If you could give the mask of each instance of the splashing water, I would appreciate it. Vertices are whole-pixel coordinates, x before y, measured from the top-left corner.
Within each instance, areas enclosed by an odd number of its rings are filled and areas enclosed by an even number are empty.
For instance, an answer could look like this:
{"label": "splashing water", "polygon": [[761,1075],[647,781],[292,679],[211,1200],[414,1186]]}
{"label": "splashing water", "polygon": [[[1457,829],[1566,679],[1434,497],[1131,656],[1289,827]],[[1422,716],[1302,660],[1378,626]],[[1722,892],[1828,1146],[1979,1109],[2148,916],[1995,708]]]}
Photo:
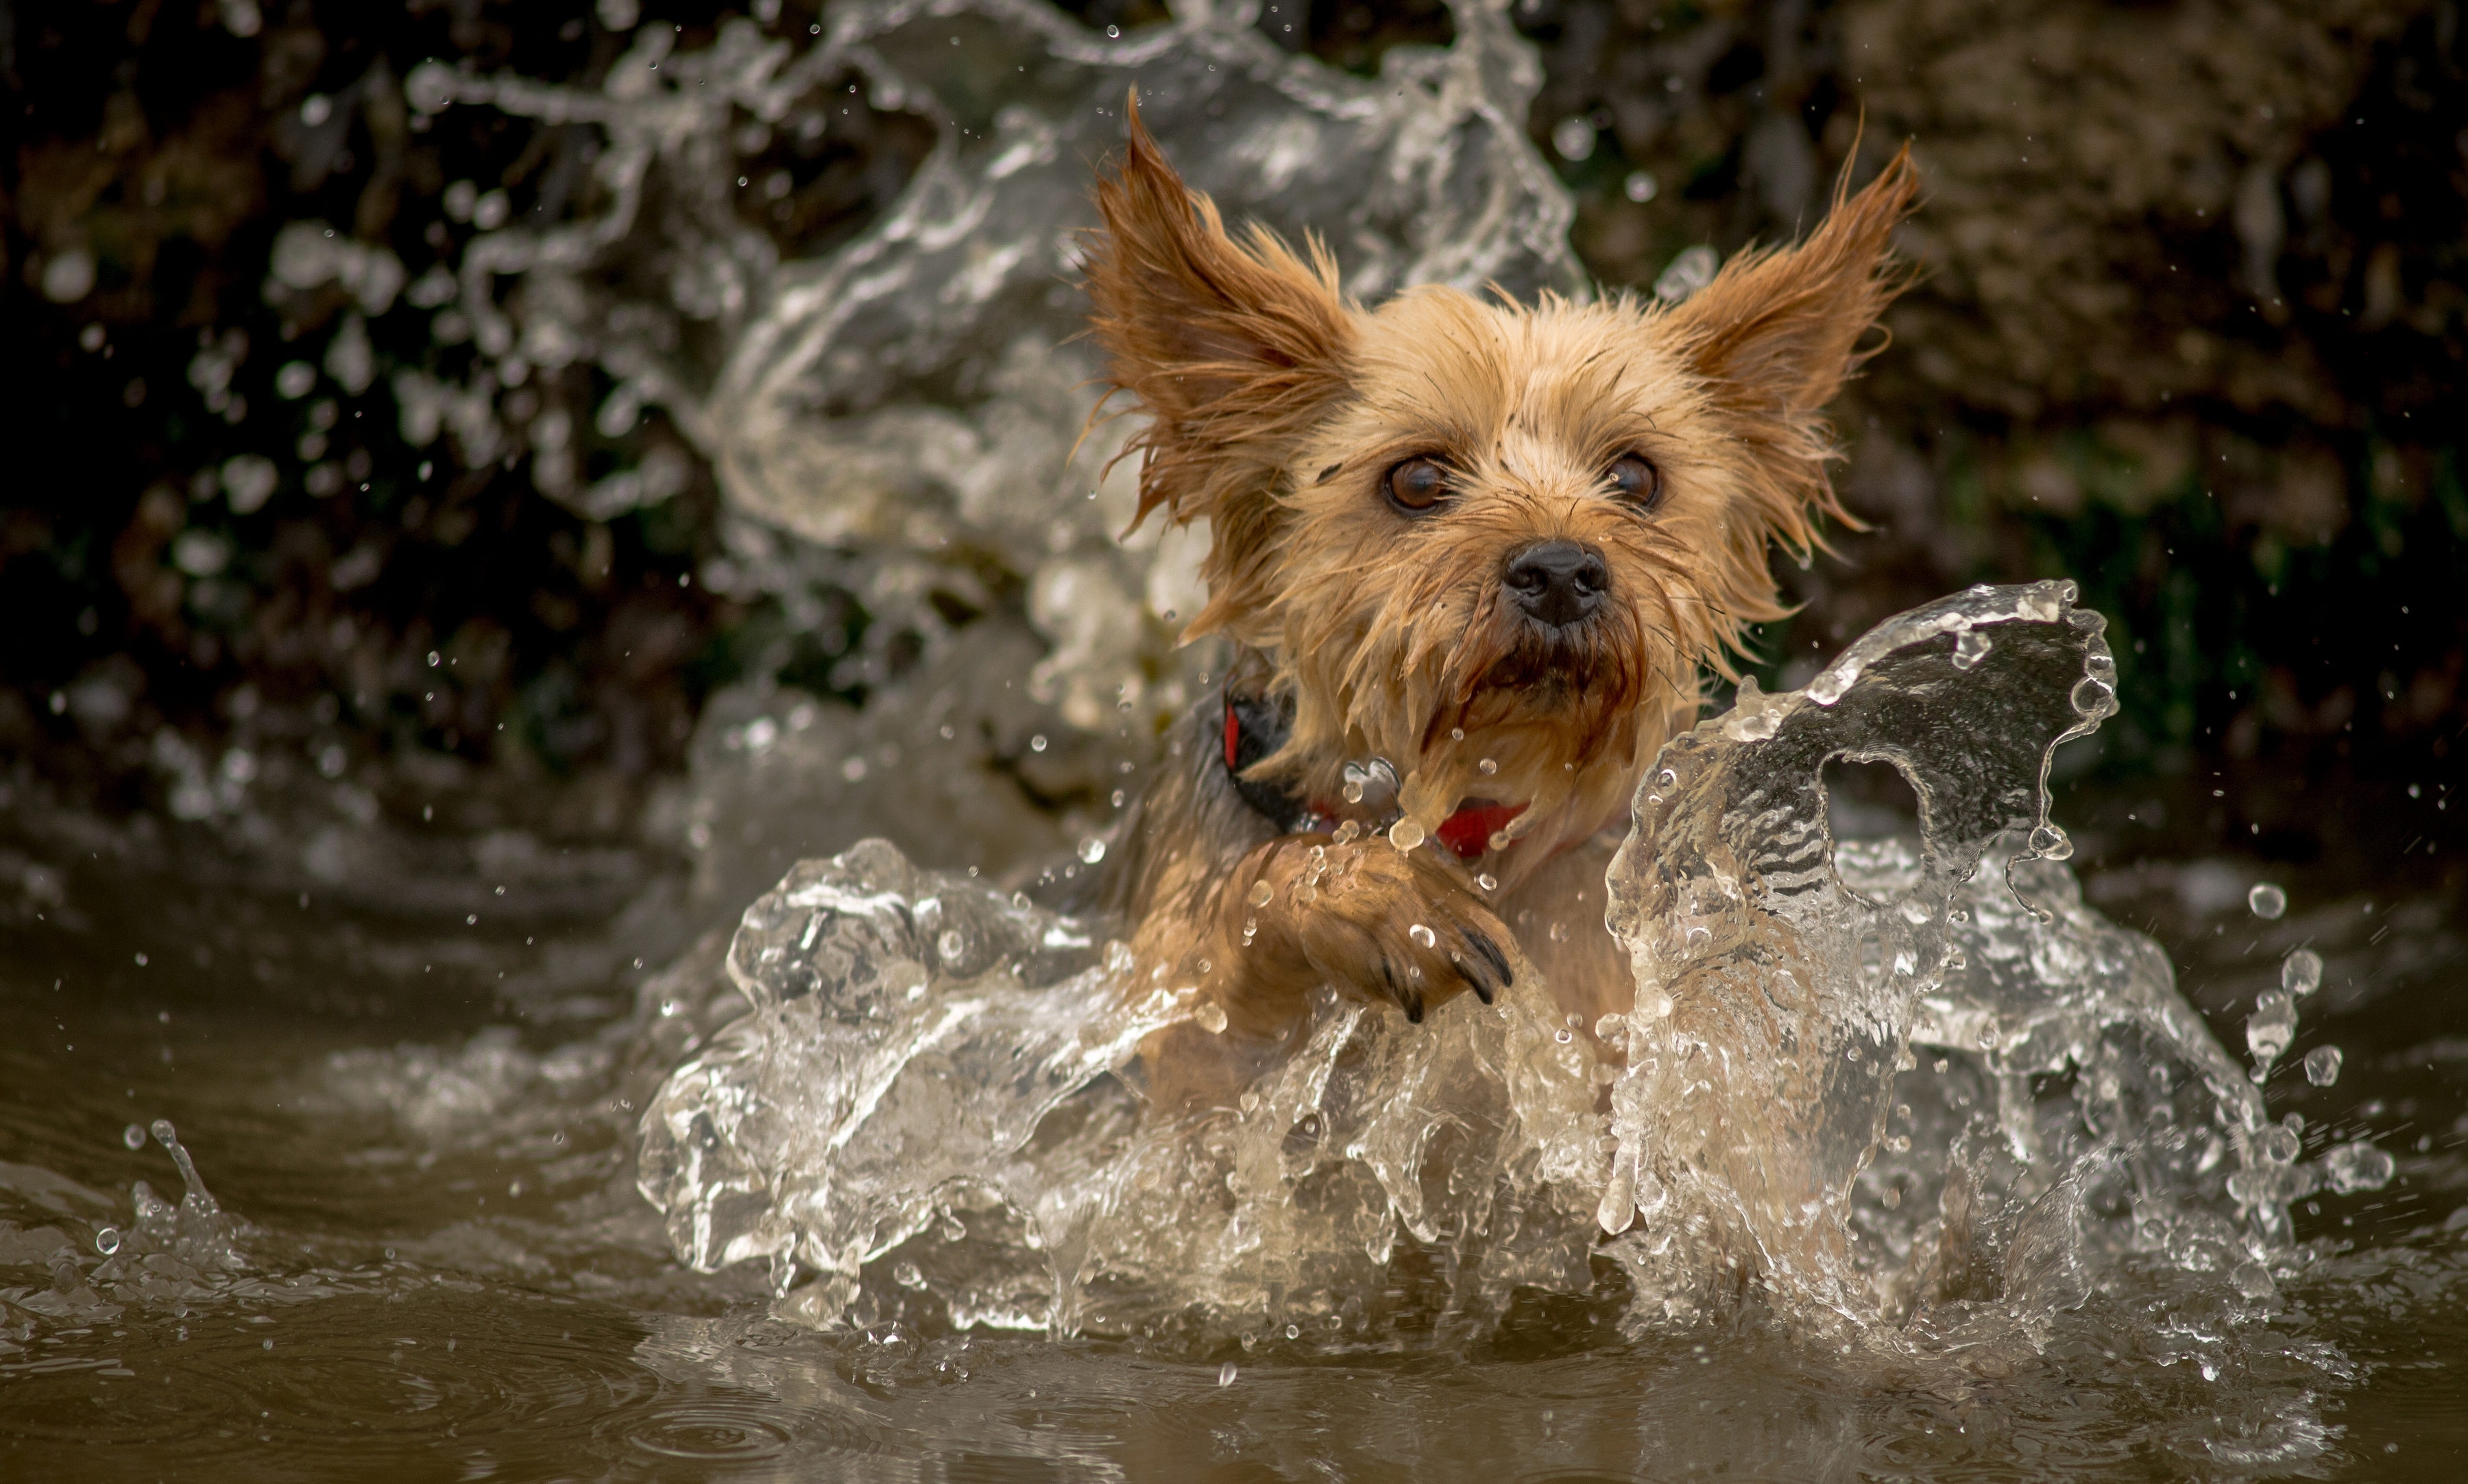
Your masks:
{"label": "splashing water", "polygon": [[[1154,523],[1122,539],[1137,505],[1133,464],[1113,462],[1135,419],[1086,428],[1097,370],[1075,278],[1095,165],[1121,144],[1123,98],[1134,83],[1169,154],[1228,215],[1327,242],[1352,293],[1375,300],[1417,282],[1586,292],[1565,237],[1574,207],[1522,131],[1542,70],[1495,3],[1452,6],[1452,45],[1390,49],[1376,79],[1344,74],[1275,48],[1245,6],[1206,7],[1123,38],[1100,37],[1038,0],[978,0],[930,7],[884,0],[834,7],[819,40],[800,50],[732,19],[708,48],[678,52],[671,27],[646,24],[597,89],[420,66],[405,80],[415,108],[480,107],[593,131],[596,215],[540,226],[522,217],[473,237],[455,266],[400,291],[480,353],[458,381],[439,367],[404,370],[391,383],[411,443],[453,435],[470,464],[528,451],[541,491],[597,519],[669,497],[687,484],[675,448],[584,482],[576,428],[616,438],[660,408],[713,469],[724,498],[726,553],[697,574],[707,588],[779,602],[791,628],[837,656],[830,673],[871,693],[854,716],[757,676],[712,698],[693,750],[695,786],[672,824],[702,863],[697,897],[732,912],[796,860],[883,833],[934,865],[974,866],[1015,881],[1107,824],[1110,798],[1163,719],[1184,711],[1219,650],[1177,647],[1176,633],[1205,603],[1196,574],[1209,533]],[[880,218],[830,254],[797,259],[741,213],[732,183],[775,138],[811,139],[859,101],[930,125],[937,144]],[[593,366],[609,387],[597,407],[564,406],[549,370]],[[297,275],[393,287],[368,266],[304,250]],[[832,593],[852,594],[871,618],[842,654]]]}
{"label": "splashing water", "polygon": [[[1520,1289],[1616,1301],[1624,1326],[1641,1332],[1760,1303],[1827,1341],[2007,1365],[2120,1262],[2235,1271],[2247,1303],[2272,1291],[2271,1264],[2293,1261],[2286,1204],[2314,1189],[2388,1175],[2368,1145],[2312,1164],[2178,994],[2158,947],[2083,906],[2043,788],[2050,751],[2111,714],[2113,662],[2068,583],[1971,591],[1881,625],[1801,693],[1759,695],[1671,744],[1638,794],[1636,827],[1611,872],[1611,923],[1636,965],[1638,1008],[1591,1027],[1562,1024],[1527,975],[1493,1008],[1461,1001],[1419,1028],[1324,993],[1299,1048],[1223,1113],[1179,1124],[1151,1118],[1137,1096],[1132,1054],[1145,1035],[1198,1013],[1189,997],[1126,988],[1127,954],[1087,925],[911,865],[881,841],[801,868],[746,914],[727,968],[754,1010],[679,1069],[644,1115],[643,1186],[691,1266],[769,1259],[784,1315],[824,1325],[886,1318],[1215,1340],[1291,1334],[1332,1344],[1497,1323]],[[1828,835],[1821,771],[1832,758],[1892,763],[1921,798],[1922,838],[1850,847]]]}
{"label": "splashing water", "polygon": [[[463,387],[410,374],[397,387],[409,432],[451,427],[475,458],[514,435],[491,400],[537,368],[594,363],[616,383],[590,418],[612,437],[661,406],[713,464],[733,510],[755,518],[720,583],[788,583],[780,541],[868,552],[863,592],[898,622],[941,631],[924,598],[938,585],[989,601],[968,569],[990,562],[1023,581],[1044,652],[1032,688],[1080,730],[1108,728],[1172,667],[1168,616],[1199,609],[1193,574],[1206,533],[1117,542],[1137,503],[1129,465],[1106,475],[1124,430],[1081,440],[1097,365],[1079,337],[1086,306],[1073,287],[1095,161],[1120,146],[1125,92],[1136,84],[1162,144],[1229,215],[1327,240],[1355,293],[1376,299],[1415,282],[1579,291],[1584,282],[1564,239],[1573,208],[1521,132],[1540,68],[1493,5],[1458,6],[1453,46],[1392,50],[1378,79],[1354,78],[1278,51],[1237,6],[1111,40],[1032,0],[933,6],[884,3],[834,7],[823,39],[799,53],[738,18],[706,50],[677,53],[670,27],[645,26],[596,91],[423,65],[405,80],[415,107],[477,106],[600,130],[603,216],[546,227],[513,225],[477,237],[428,302],[469,327],[483,365]],[[785,262],[770,236],[741,219],[730,184],[749,141],[821,129],[860,87],[871,105],[923,117],[940,140],[884,218],[829,257]],[[561,418],[528,425],[545,492],[600,518],[682,487],[631,468],[581,485]],[[317,259],[300,270],[338,278],[352,265]]]}

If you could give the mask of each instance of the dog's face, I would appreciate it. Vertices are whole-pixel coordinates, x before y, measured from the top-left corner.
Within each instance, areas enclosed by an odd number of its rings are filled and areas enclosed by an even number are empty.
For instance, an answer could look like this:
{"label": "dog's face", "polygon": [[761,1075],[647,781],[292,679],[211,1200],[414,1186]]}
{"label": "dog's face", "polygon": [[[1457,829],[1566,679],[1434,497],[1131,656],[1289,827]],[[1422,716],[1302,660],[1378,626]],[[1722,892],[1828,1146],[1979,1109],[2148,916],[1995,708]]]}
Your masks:
{"label": "dog's face", "polygon": [[1524,807],[1507,832],[1539,847],[1590,833],[1624,809],[1639,770],[1697,705],[1699,666],[1722,669],[1743,625],[1779,615],[1767,552],[1776,540],[1805,551],[1815,512],[1840,514],[1826,479],[1822,407],[1856,362],[1855,345],[1891,295],[1885,240],[1915,190],[1901,158],[1796,251],[1742,257],[1681,308],[1547,300],[1531,309],[1424,286],[1369,311],[1344,301],[1323,252],[1304,261],[1260,231],[1238,245],[1160,157],[1133,116],[1127,164],[1098,194],[1108,225],[1088,273],[1114,383],[1147,403],[1141,512],[1211,521],[1210,603],[1192,631],[1223,630],[1262,655],[1296,710],[1287,745],[1255,768],[1314,799],[1336,799],[1344,764],[1383,756],[1404,776],[1403,808],[1428,831],[1469,802]]}

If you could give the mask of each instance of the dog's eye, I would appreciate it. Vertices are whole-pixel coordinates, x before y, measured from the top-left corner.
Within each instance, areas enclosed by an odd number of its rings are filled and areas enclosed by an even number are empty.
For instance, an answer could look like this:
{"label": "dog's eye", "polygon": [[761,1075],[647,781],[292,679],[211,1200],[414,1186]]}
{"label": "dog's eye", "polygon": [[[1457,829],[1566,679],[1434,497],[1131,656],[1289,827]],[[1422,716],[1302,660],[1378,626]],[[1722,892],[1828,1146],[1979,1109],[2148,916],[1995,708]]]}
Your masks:
{"label": "dog's eye", "polygon": [[1437,461],[1427,457],[1416,457],[1405,461],[1390,470],[1385,483],[1388,499],[1400,509],[1417,513],[1429,510],[1439,502],[1448,491],[1447,471]]}
{"label": "dog's eye", "polygon": [[1659,502],[1662,488],[1658,470],[1642,456],[1632,452],[1624,454],[1613,461],[1607,472],[1614,493],[1643,510],[1653,510]]}

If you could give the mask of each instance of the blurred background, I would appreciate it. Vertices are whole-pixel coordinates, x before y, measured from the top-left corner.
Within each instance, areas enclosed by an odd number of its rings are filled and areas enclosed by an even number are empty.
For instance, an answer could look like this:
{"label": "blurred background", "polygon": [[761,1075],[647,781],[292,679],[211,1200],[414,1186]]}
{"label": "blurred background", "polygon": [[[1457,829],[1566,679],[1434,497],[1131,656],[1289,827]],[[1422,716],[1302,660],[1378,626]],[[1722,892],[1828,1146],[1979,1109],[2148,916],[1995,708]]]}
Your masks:
{"label": "blurred background", "polygon": [[[953,633],[1036,603],[1025,574],[964,553],[899,625],[854,581],[757,583],[692,430],[593,361],[514,360],[455,293],[466,247],[507,222],[560,223],[606,208],[598,129],[486,107],[424,108],[405,89],[423,62],[596,88],[650,26],[635,0],[314,5],[308,0],[0,0],[0,86],[13,138],[0,160],[0,344],[11,388],[0,539],[0,753],[9,790],[80,813],[232,822],[267,775],[350,782],[354,807],[411,830],[525,825],[563,840],[637,839],[650,816],[685,849],[661,790],[684,773],[714,696],[749,685],[840,715],[931,656],[917,621]],[[1877,618],[1970,582],[2069,576],[2112,621],[2125,710],[2061,769],[2095,855],[2228,848],[2293,863],[2440,874],[2468,702],[2468,489],[2460,464],[2461,356],[2468,348],[2468,45],[2454,0],[1511,0],[1543,68],[1526,129],[1575,201],[1574,248],[1599,285],[1636,290],[1815,222],[1846,158],[1911,140],[1927,200],[1901,240],[1926,276],[1890,315],[1891,344],[1840,404],[1845,501],[1863,520],[1805,570],[1777,560],[1803,611],[1757,635],[1766,682],[1791,686]],[[855,86],[811,127],[740,131],[732,210],[784,260],[826,254],[877,221],[935,146],[935,126]],[[1391,47],[1450,41],[1442,6],[1280,0],[1257,23],[1274,44],[1367,76]],[[831,18],[808,0],[680,3],[660,10],[683,57],[743,26],[802,50]],[[999,763],[1023,815],[1103,817],[1111,762],[1059,772],[1040,731]],[[1094,0],[1074,13],[1135,40],[1162,8]],[[689,346],[707,330],[690,312],[645,332]]]}

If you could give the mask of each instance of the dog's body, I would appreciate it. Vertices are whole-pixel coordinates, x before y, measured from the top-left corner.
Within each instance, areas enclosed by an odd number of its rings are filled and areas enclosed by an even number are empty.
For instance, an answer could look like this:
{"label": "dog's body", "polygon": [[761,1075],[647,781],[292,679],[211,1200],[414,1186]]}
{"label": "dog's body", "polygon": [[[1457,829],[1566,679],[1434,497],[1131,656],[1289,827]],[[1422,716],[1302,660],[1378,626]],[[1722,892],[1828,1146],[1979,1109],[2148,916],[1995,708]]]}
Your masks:
{"label": "dog's body", "polygon": [[1698,709],[1700,666],[1725,671],[1743,626],[1782,613],[1767,561],[1772,542],[1807,551],[1819,514],[1844,518],[1827,482],[1823,407],[1860,359],[1856,346],[1896,289],[1885,240],[1916,192],[1902,156],[1794,251],[1742,255],[1683,306],[1485,303],[1446,287],[1418,287],[1368,311],[1342,299],[1324,252],[1301,260],[1261,230],[1239,245],[1162,159],[1133,111],[1122,172],[1098,187],[1106,226],[1087,269],[1112,384],[1144,403],[1141,513],[1210,521],[1209,604],[1187,633],[1226,633],[1237,654],[1223,689],[1180,726],[1114,857],[1111,902],[1131,922],[1139,988],[1191,989],[1201,1014],[1149,1047],[1152,1096],[1175,1107],[1223,1102],[1291,1041],[1317,986],[1393,1005],[1413,1020],[1468,988],[1487,1001],[1529,967],[1578,1028],[1631,1005],[1626,959],[1604,926],[1604,872],[1642,771]]}

